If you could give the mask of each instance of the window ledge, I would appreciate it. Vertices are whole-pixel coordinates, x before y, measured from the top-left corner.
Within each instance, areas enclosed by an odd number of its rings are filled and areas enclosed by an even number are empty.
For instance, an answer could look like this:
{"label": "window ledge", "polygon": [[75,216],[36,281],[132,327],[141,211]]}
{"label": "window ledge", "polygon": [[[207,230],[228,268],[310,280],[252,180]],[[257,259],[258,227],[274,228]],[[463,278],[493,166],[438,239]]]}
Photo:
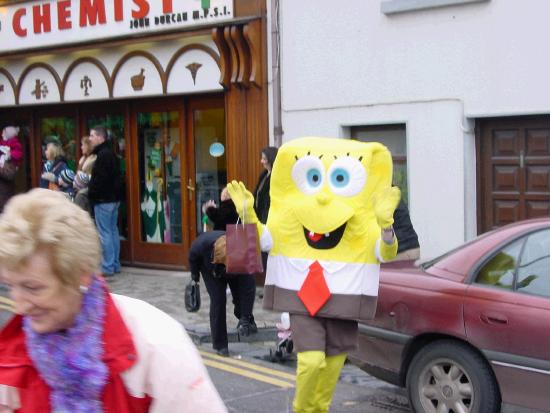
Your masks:
{"label": "window ledge", "polygon": [[491,0],[388,0],[381,3],[381,12],[387,15],[395,14],[405,12],[450,6],[486,2]]}

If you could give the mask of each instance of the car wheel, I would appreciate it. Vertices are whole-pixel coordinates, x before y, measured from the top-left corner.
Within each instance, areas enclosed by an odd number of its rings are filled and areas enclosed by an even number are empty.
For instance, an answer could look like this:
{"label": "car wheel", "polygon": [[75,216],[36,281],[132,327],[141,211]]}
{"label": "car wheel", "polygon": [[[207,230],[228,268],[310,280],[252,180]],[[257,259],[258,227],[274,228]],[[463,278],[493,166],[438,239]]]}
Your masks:
{"label": "car wheel", "polygon": [[407,372],[406,383],[410,401],[414,411],[419,413],[499,413],[501,401],[499,390],[489,366],[481,356],[462,343],[450,340],[442,340],[427,345],[414,356]]}

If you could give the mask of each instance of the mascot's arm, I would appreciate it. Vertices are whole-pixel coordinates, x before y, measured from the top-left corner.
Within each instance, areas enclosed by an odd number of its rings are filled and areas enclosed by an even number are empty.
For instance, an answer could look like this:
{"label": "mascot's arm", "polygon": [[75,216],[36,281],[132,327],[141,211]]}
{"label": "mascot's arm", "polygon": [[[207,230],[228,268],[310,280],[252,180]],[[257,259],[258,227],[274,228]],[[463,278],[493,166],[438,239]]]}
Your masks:
{"label": "mascot's arm", "polygon": [[378,194],[374,197],[374,209],[377,222],[381,229],[381,235],[382,241],[380,244],[380,256],[384,262],[390,261],[392,259],[396,256],[398,244],[397,239],[392,228],[393,221],[393,214],[399,203],[401,195],[398,187],[391,187]]}
{"label": "mascot's arm", "polygon": [[241,219],[247,224],[256,224],[259,237],[261,237],[264,231],[264,226],[258,219],[254,209],[254,198],[251,192],[247,190],[243,183],[234,180],[227,185],[228,192],[232,200]]}

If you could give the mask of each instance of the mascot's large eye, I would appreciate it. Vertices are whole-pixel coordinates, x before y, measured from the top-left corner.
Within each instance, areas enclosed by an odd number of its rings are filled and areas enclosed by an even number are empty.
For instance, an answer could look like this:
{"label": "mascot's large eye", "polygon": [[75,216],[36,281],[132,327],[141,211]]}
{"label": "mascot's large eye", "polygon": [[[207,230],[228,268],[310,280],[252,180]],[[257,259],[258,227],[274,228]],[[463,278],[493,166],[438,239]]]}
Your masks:
{"label": "mascot's large eye", "polygon": [[328,182],[331,189],[335,194],[343,196],[353,196],[358,194],[363,188],[366,182],[367,173],[365,168],[358,159],[348,156],[347,156],[336,159],[330,167],[328,173]]}
{"label": "mascot's large eye", "polygon": [[292,178],[299,189],[306,195],[311,195],[317,192],[322,186],[324,179],[324,167],[320,159],[314,156],[308,155],[307,156],[300,158],[295,164],[292,169]]}

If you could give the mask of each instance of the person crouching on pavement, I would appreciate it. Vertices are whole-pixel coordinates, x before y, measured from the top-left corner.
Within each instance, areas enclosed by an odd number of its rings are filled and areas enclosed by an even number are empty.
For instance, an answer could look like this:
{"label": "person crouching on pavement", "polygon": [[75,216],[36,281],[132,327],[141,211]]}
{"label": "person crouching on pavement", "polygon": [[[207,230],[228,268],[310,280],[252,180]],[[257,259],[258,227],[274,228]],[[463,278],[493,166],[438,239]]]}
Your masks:
{"label": "person crouching on pavement", "polygon": [[10,199],[0,219],[0,266],[2,279],[8,285],[16,314],[0,333],[0,411],[96,413],[103,412],[223,412],[227,411],[210,379],[197,350],[181,325],[167,314],[140,300],[109,293],[103,278],[98,275],[101,257],[99,238],[90,215],[71,202],[61,193],[42,189],[36,189]]}
{"label": "person crouching on pavement", "polygon": [[210,324],[213,348],[220,355],[229,357],[226,317],[226,290],[228,285],[233,296],[234,314],[239,320],[238,332],[243,337],[257,332],[257,327],[252,314],[255,296],[255,280],[251,274],[226,274],[225,268],[226,248],[226,239],[224,231],[208,231],[200,234],[192,243],[189,254],[189,262],[192,279],[198,283],[201,273],[210,299]]}

